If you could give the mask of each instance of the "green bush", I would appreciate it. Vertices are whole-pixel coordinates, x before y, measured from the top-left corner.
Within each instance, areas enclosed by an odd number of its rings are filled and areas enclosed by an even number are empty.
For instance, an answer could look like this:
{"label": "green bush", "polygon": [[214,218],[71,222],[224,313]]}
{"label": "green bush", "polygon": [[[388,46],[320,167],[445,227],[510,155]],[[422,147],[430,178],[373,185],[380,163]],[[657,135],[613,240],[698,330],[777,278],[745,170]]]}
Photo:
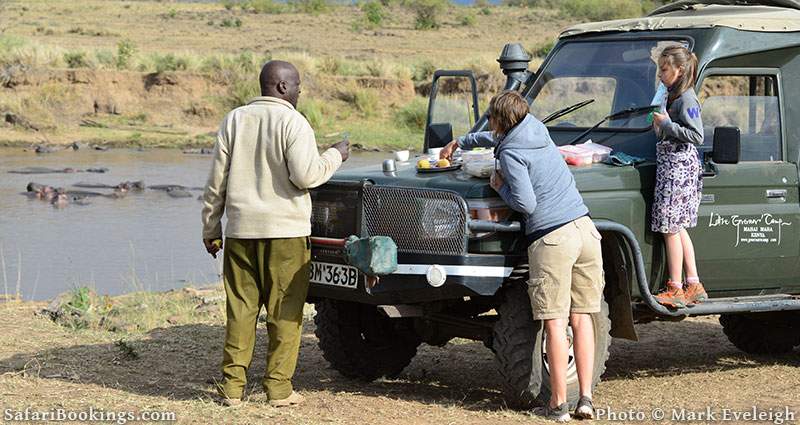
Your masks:
{"label": "green bush", "polygon": [[116,65],[118,69],[127,69],[131,64],[131,60],[136,51],[136,45],[131,41],[126,39],[118,42],[117,47]]}
{"label": "green bush", "polygon": [[242,26],[242,22],[241,19],[237,18],[229,19],[231,18],[224,18],[219,26],[224,27],[231,27],[238,28]]}
{"label": "green bush", "polygon": [[467,12],[459,16],[458,20],[460,25],[465,26],[474,26],[476,22],[476,17],[474,13],[470,12]]}
{"label": "green bush", "polygon": [[376,77],[385,77],[390,74],[391,71],[389,65],[385,62],[379,60],[375,60],[366,63],[365,66],[367,72],[369,76]]}
{"label": "green bush", "polygon": [[376,115],[379,109],[379,99],[375,90],[365,89],[361,88],[354,91],[354,105],[358,111],[362,113],[363,116],[368,118]]}
{"label": "green bush", "polygon": [[327,75],[350,76],[354,76],[365,75],[366,72],[356,63],[352,61],[343,60],[337,57],[327,56],[318,61],[317,66],[318,71]]}
{"label": "green bush", "polygon": [[546,57],[555,45],[555,40],[546,40],[533,47],[530,52],[531,55],[542,58]]}
{"label": "green bush", "polygon": [[95,59],[98,64],[104,67],[111,67],[115,66],[115,57],[113,52],[108,50],[99,50],[95,52]]}
{"label": "green bush", "polygon": [[491,9],[488,7],[484,7],[480,9],[480,13],[485,16],[487,16],[491,15]]}
{"label": "green bush", "polygon": [[412,80],[418,82],[427,81],[431,79],[433,75],[436,70],[436,66],[431,62],[427,60],[424,60],[413,65]]}
{"label": "green bush", "polygon": [[153,64],[155,72],[160,73],[165,72],[184,71],[189,68],[189,64],[187,58],[178,57],[171,53],[164,55],[154,54],[152,57]]}
{"label": "green bush", "polygon": [[322,125],[324,121],[323,103],[313,98],[302,98],[298,103],[298,111],[303,114],[313,129],[319,129]]}
{"label": "green bush", "polygon": [[564,15],[582,20],[597,21],[636,17],[642,15],[642,4],[640,0],[564,0],[560,5],[560,10]]}
{"label": "green bush", "polygon": [[65,62],[68,68],[86,68],[90,66],[85,52],[76,51],[74,52],[68,52],[63,55],[64,62]]}
{"label": "green bush", "polygon": [[374,28],[376,27],[380,27],[383,21],[384,17],[384,9],[380,2],[374,1],[369,1],[362,4],[360,8],[363,13],[365,18],[368,25]]}
{"label": "green bush", "polygon": [[329,7],[327,0],[289,0],[289,3],[295,11],[312,14],[317,14],[322,13],[328,11]]}
{"label": "green bush", "polygon": [[446,0],[408,0],[407,5],[415,15],[415,29],[423,30],[440,28],[439,16],[446,8],[448,4]]}
{"label": "green bush", "polygon": [[236,78],[229,86],[228,92],[221,100],[222,105],[225,110],[231,110],[247,103],[252,98],[260,95],[260,87],[257,79],[250,77]]}
{"label": "green bush", "polygon": [[395,114],[396,121],[412,130],[424,130],[427,118],[427,103],[426,99],[418,97],[398,110]]}
{"label": "green bush", "polygon": [[281,13],[285,10],[284,5],[278,3],[273,0],[249,0],[242,3],[241,6],[242,10],[246,10],[255,13],[270,14],[274,14]]}

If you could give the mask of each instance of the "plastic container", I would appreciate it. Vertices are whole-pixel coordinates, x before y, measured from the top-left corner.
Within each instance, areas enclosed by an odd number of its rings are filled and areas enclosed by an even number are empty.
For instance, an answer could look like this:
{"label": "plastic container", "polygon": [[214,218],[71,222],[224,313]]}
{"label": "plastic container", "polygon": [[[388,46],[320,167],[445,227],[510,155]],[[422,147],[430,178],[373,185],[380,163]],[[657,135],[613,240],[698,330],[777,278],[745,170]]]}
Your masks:
{"label": "plastic container", "polygon": [[576,146],[592,151],[593,155],[592,161],[595,163],[605,161],[608,157],[612,151],[612,148],[602,145],[594,143],[590,140],[582,144]]}
{"label": "plastic container", "polygon": [[594,153],[593,151],[577,145],[566,145],[558,148],[564,158],[569,165],[583,166],[584,165],[591,165],[593,161]]}
{"label": "plastic container", "polygon": [[464,150],[461,155],[462,161],[466,164],[471,162],[480,161],[490,161],[494,160],[494,155],[493,150],[489,149],[481,148],[470,150]]}
{"label": "plastic container", "polygon": [[469,162],[465,161],[462,169],[466,173],[474,177],[483,178],[489,178],[494,170],[495,165],[495,161],[493,160],[473,160]]}

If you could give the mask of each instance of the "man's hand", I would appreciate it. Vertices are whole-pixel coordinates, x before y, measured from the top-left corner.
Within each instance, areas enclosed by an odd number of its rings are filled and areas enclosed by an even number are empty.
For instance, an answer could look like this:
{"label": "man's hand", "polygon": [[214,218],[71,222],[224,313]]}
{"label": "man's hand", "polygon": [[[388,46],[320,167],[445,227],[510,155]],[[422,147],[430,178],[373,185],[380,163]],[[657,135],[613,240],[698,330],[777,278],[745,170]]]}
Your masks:
{"label": "man's hand", "polygon": [[452,156],[455,151],[459,146],[457,140],[453,140],[444,147],[440,152],[440,159],[444,159],[451,160]]}
{"label": "man's hand", "polygon": [[495,170],[492,174],[490,178],[490,185],[495,191],[499,193],[501,187],[503,186],[504,182],[502,175],[502,174],[499,170]]}
{"label": "man's hand", "polygon": [[223,243],[222,239],[202,239],[206,250],[214,258],[216,258],[217,254],[222,248]]}
{"label": "man's hand", "polygon": [[342,156],[342,160],[343,162],[347,160],[349,156],[349,153],[350,143],[348,139],[345,139],[333,145],[332,147],[338,150]]}

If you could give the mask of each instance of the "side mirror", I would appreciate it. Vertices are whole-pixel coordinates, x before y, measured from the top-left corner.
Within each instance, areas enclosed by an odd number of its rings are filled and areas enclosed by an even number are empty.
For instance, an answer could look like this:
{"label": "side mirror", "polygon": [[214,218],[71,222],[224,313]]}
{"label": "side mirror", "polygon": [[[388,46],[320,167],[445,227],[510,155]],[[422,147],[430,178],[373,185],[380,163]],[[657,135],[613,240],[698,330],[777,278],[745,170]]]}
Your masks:
{"label": "side mirror", "polygon": [[453,140],[453,136],[452,125],[449,123],[436,123],[428,125],[426,129],[425,139],[428,149],[435,148],[444,147]]}
{"label": "side mirror", "polygon": [[712,159],[716,164],[735,164],[739,162],[741,149],[741,136],[739,127],[716,127],[714,131]]}

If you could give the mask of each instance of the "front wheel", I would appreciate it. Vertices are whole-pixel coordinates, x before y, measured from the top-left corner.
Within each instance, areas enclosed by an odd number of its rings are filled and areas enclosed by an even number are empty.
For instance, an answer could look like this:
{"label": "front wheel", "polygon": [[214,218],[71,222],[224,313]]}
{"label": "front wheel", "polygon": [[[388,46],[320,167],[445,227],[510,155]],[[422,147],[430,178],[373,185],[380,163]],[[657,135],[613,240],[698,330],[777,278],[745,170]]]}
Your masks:
{"label": "front wheel", "polygon": [[413,329],[413,324],[407,319],[391,319],[380,313],[375,306],[327,299],[316,304],[317,313],[315,317],[316,331],[323,357],[330,363],[331,367],[347,377],[370,381],[385,376],[392,377],[398,375],[409,363],[416,354],[417,348],[422,342]]}
{"label": "front wheel", "polygon": [[[534,321],[529,298],[524,281],[513,285],[506,289],[503,302],[498,309],[499,319],[494,326],[493,342],[498,369],[503,379],[504,393],[507,403],[516,408],[525,409],[548,402],[551,394],[549,375],[544,339],[544,330],[543,321]],[[611,342],[607,303],[603,299],[600,313],[591,314],[594,327],[595,342],[593,387],[597,385],[605,369],[605,363],[609,356],[609,347]],[[567,398],[571,408],[574,408],[580,395],[572,343],[572,331],[568,326],[569,352],[567,379]]]}

